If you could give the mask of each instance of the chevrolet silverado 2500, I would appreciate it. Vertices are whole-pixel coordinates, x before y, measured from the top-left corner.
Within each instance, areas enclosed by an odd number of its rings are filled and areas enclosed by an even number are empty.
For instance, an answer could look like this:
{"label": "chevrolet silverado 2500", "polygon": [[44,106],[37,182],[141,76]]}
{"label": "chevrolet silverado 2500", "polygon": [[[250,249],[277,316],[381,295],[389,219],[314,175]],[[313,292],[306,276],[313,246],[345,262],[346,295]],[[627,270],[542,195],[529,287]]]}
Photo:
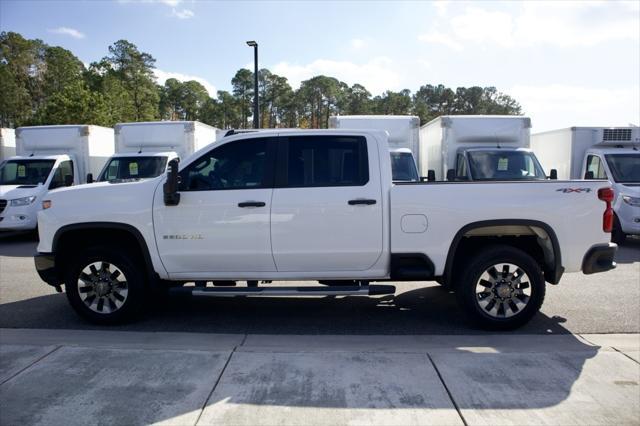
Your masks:
{"label": "chevrolet silverado 2500", "polygon": [[[71,305],[81,316],[98,323],[107,324],[127,320],[143,308],[156,288],[176,288],[198,297],[219,296],[393,294],[396,289],[386,281],[437,281],[453,290],[473,324],[496,329],[514,328],[527,322],[540,308],[545,294],[545,281],[556,285],[564,272],[596,273],[614,268],[615,244],[609,243],[613,213],[611,209],[612,192],[606,181],[448,182],[393,184],[385,132],[352,130],[276,130],[232,135],[195,153],[180,163],[172,163],[167,174],[153,179],[117,184],[102,182],[57,190],[49,195],[39,215],[40,242],[34,264],[43,280],[59,289],[63,283]],[[270,285],[271,280],[318,280],[319,286],[287,287]],[[247,281],[247,286],[234,286],[238,281]]]}

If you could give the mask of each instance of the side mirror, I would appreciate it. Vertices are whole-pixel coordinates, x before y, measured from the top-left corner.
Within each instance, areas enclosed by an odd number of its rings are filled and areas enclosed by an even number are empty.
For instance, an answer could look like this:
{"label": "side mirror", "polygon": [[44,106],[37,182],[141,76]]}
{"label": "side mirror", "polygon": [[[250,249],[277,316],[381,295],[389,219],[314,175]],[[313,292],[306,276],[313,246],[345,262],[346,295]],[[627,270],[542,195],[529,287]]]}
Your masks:
{"label": "side mirror", "polygon": [[86,182],[89,184],[94,182],[93,175],[92,173],[88,173],[86,178]]}
{"label": "side mirror", "polygon": [[436,181],[435,170],[428,170],[427,177],[427,181],[432,182]]}
{"label": "side mirror", "polygon": [[551,169],[549,179],[553,180],[557,180],[557,170],[555,169]]}
{"label": "side mirror", "polygon": [[73,185],[73,176],[71,175],[65,175],[64,178],[64,186],[68,187]]}
{"label": "side mirror", "polygon": [[593,180],[594,178],[594,172],[592,171],[587,171],[585,174],[584,179],[589,180]]}
{"label": "side mirror", "polygon": [[180,198],[180,194],[178,191],[179,182],[178,165],[178,160],[174,159],[169,162],[169,166],[167,174],[167,179],[163,186],[164,200],[165,205],[170,206],[174,206],[179,204]]}
{"label": "side mirror", "polygon": [[454,169],[448,169],[446,173],[446,180],[449,181],[454,181],[455,179],[455,173]]}

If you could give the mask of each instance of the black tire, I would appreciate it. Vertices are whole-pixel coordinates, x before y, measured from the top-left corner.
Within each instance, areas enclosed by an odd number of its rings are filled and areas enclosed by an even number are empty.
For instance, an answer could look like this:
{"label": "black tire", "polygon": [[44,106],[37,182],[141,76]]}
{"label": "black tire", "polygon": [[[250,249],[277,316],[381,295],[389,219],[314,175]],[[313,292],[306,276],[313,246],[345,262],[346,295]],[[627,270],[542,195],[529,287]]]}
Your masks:
{"label": "black tire", "polygon": [[[534,259],[526,253],[514,247],[497,245],[485,248],[478,254],[471,258],[468,264],[461,273],[455,284],[458,302],[473,325],[484,329],[497,330],[509,330],[517,328],[528,322],[539,310],[543,302],[545,294],[545,281],[540,267]],[[504,274],[504,270],[499,272],[497,279],[490,278],[489,283],[481,277],[491,275],[490,271],[494,265],[509,264],[518,268],[525,273],[520,273],[516,270],[512,270],[510,274]],[[477,289],[483,289],[483,294],[479,294]],[[507,266],[506,272],[514,268]],[[506,300],[499,298],[500,295],[505,296]],[[511,293],[504,295],[502,291]],[[529,293],[526,299],[525,291]],[[497,268],[493,268],[494,275]],[[493,287],[488,288],[487,283]],[[499,315],[502,308],[502,316]]]}
{"label": "black tire", "polygon": [[[80,316],[93,323],[101,325],[109,325],[118,324],[129,321],[138,316],[142,309],[145,294],[151,296],[146,281],[144,272],[136,262],[136,256],[116,247],[107,246],[105,247],[92,247],[77,253],[68,263],[65,273],[65,288],[68,300],[73,308]],[[80,277],[83,271],[90,265],[100,263],[102,267],[94,267],[100,274],[105,263],[112,269],[119,269],[119,273],[115,280],[125,281],[125,285],[114,285],[108,287],[119,287],[118,294],[120,299],[125,294],[124,299],[118,307],[114,309],[116,299],[114,290],[102,297],[98,297],[95,307],[91,308],[94,304],[87,300],[93,295],[98,295],[95,285],[87,285]],[[97,312],[100,298],[103,298],[102,308],[104,312]],[[105,278],[110,269],[104,268]]]}
{"label": "black tire", "polygon": [[617,216],[614,216],[614,221],[611,236],[612,243],[613,242],[619,245],[624,244],[626,241],[626,234],[622,231],[621,226],[619,220]]}

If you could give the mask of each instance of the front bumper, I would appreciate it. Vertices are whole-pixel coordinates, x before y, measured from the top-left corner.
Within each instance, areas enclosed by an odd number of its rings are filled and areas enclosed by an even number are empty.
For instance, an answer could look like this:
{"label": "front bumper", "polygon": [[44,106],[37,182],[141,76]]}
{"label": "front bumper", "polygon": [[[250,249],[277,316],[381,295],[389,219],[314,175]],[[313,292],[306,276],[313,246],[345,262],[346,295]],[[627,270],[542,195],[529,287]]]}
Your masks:
{"label": "front bumper", "polygon": [[37,253],[34,257],[34,261],[37,272],[41,279],[51,286],[58,287],[63,283],[63,281],[58,272],[55,265],[55,256],[51,253]]}
{"label": "front bumper", "polygon": [[590,274],[607,271],[613,269],[617,266],[614,260],[618,245],[612,243],[600,244],[592,246],[587,252],[584,257],[582,265],[582,272],[585,274]]}

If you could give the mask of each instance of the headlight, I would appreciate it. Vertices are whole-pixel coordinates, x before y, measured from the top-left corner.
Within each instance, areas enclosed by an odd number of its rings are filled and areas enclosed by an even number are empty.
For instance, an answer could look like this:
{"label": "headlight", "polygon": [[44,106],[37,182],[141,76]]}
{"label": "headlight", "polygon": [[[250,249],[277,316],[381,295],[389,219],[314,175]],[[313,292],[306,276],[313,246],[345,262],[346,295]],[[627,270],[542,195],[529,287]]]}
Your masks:
{"label": "headlight", "polygon": [[634,197],[626,195],[623,195],[622,198],[624,202],[632,206],[640,206],[640,197]]}
{"label": "headlight", "polygon": [[32,203],[36,200],[37,196],[28,196],[30,197],[26,197],[10,200],[10,205],[15,207],[20,206],[24,206],[28,205]]}

